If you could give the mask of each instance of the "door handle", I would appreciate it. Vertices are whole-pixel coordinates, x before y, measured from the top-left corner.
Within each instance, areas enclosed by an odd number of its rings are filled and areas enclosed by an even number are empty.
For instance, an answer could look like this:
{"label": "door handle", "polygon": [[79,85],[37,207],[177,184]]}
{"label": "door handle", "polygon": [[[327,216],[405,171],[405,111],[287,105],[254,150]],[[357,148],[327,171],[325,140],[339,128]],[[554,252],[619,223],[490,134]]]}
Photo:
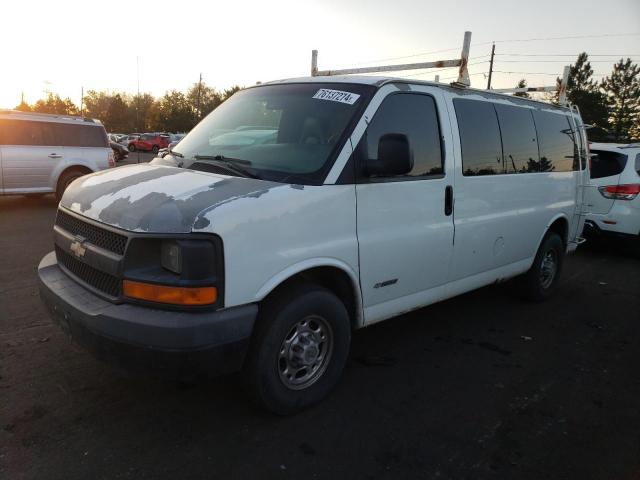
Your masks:
{"label": "door handle", "polygon": [[52,153],[48,155],[48,157],[53,159],[62,158],[62,155],[56,154],[57,153]]}
{"label": "door handle", "polygon": [[445,187],[445,203],[444,212],[446,216],[450,216],[452,214],[453,210],[453,187],[449,185]]}

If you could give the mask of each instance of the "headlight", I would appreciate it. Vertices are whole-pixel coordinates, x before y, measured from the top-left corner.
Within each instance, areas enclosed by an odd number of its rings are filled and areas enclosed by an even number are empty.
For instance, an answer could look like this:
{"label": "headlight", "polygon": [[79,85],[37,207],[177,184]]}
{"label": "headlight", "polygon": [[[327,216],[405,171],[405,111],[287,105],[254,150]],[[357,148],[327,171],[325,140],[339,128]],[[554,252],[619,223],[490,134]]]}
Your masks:
{"label": "headlight", "polygon": [[180,246],[174,241],[163,241],[161,247],[161,263],[162,267],[176,274],[181,274],[182,270],[182,255]]}

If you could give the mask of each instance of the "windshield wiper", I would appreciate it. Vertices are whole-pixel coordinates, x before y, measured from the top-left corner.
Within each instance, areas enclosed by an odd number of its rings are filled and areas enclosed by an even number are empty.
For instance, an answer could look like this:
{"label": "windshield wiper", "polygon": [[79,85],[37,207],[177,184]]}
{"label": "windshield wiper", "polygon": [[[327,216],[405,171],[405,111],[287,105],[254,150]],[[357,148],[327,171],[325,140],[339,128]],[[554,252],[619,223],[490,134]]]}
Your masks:
{"label": "windshield wiper", "polygon": [[214,164],[219,167],[237,175],[243,176],[249,178],[259,179],[260,177],[239,164],[246,164],[250,166],[251,162],[244,160],[226,157],[222,155],[194,155],[194,160],[203,160]]}

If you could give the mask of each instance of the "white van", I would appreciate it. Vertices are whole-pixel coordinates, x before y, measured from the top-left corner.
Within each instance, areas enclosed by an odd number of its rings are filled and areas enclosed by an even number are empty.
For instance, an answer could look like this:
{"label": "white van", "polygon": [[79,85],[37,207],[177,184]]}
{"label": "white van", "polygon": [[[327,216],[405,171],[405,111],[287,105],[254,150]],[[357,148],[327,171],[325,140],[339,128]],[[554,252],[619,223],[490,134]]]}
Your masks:
{"label": "white van", "polygon": [[103,126],[98,120],[62,115],[34,113],[9,110],[0,110],[0,194],[32,194],[55,193],[59,200],[66,188],[71,182],[83,175],[115,166],[113,151],[109,146],[107,135]]}
{"label": "white van", "polygon": [[628,240],[636,244],[637,251],[640,252],[640,144],[620,144],[592,143],[590,147],[591,159],[591,182],[586,191],[585,206],[589,213],[586,218],[585,231],[589,236],[607,236]]}
{"label": "white van", "polygon": [[554,292],[566,253],[575,250],[582,230],[581,199],[586,170],[585,135],[580,119],[568,109],[490,92],[380,77],[316,77],[269,83],[240,91],[197,125],[170,154],[147,165],[128,166],[88,176],[70,186],[61,201],[55,226],[55,249],[39,265],[42,298],[62,327],[96,353],[134,368],[147,366],[176,373],[242,371],[252,394],[266,408],[285,415],[322,399],[336,384],[348,356],[351,331],[474,289],[520,275],[520,289],[534,300],[543,300]]}

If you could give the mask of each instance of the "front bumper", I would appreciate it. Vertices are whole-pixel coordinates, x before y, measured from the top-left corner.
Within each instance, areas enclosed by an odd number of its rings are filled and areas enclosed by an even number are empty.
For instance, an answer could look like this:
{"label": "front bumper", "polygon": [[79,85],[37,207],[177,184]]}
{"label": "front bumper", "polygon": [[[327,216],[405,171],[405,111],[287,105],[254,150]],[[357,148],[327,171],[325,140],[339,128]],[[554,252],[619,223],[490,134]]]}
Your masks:
{"label": "front bumper", "polygon": [[248,346],[258,309],[255,303],[212,312],[178,312],[125,304],[118,305],[108,302],[88,291],[66,275],[58,266],[55,253],[51,252],[44,257],[38,267],[40,295],[55,321],[76,341],[100,359],[130,371],[149,372],[165,377],[185,379],[203,375],[212,376],[236,371],[241,368]]}

